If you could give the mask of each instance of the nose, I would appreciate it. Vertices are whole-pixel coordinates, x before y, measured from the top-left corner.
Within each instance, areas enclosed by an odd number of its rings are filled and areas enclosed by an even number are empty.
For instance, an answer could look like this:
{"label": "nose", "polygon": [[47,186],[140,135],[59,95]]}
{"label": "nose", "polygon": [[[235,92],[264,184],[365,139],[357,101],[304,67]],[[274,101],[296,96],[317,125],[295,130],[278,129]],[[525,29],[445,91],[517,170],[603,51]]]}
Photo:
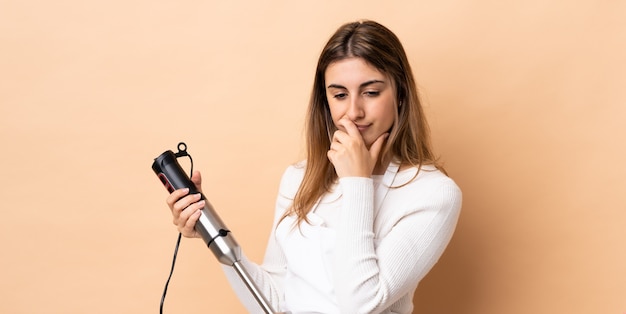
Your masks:
{"label": "nose", "polygon": [[364,114],[363,105],[360,100],[359,97],[354,97],[351,99],[345,114],[351,121],[356,121],[364,117]]}

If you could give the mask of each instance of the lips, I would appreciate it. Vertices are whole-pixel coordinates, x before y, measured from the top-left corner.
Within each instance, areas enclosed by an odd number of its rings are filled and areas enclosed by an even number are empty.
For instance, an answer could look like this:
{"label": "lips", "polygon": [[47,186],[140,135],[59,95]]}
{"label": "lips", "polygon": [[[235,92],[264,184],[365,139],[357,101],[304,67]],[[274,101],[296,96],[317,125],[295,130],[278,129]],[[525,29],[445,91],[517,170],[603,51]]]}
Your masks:
{"label": "lips", "polygon": [[360,132],[362,132],[368,129],[371,125],[372,124],[366,124],[362,125],[358,124],[355,124],[357,128]]}

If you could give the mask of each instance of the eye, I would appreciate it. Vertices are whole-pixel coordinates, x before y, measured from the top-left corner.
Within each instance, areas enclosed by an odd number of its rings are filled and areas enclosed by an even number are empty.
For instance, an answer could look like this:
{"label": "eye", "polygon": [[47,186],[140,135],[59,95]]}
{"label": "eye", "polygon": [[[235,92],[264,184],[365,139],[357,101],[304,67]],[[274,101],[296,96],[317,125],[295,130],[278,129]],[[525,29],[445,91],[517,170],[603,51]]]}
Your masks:
{"label": "eye", "polygon": [[343,99],[347,97],[347,94],[345,93],[338,93],[339,94],[335,94],[333,97],[333,98],[338,99]]}
{"label": "eye", "polygon": [[381,93],[378,91],[366,91],[365,90],[364,95],[370,97],[375,97],[379,95]]}

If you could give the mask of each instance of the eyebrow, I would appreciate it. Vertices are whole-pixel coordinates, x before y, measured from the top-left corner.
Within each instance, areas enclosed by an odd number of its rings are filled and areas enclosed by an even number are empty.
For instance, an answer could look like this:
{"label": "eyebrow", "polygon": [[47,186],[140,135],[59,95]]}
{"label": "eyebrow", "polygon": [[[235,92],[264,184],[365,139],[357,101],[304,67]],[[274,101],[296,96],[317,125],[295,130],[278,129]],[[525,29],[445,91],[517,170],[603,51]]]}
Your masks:
{"label": "eyebrow", "polygon": [[[367,81],[359,85],[359,88],[362,88],[372,84],[379,83],[385,83],[385,81],[375,79],[373,80]],[[337,84],[331,84],[326,87],[328,88],[334,88],[343,89],[347,89],[347,88],[341,85]]]}

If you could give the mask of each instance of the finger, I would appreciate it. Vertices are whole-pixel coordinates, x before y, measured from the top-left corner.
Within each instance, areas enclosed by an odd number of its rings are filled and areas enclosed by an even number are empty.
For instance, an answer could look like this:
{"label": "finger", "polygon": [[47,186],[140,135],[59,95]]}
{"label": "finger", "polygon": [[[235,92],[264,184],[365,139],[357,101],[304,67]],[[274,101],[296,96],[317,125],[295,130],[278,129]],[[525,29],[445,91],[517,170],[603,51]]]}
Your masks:
{"label": "finger", "polygon": [[204,201],[200,201],[185,209],[177,226],[179,231],[186,237],[195,237],[196,235],[195,226],[198,220],[201,215],[201,210],[204,205]]}
{"label": "finger", "polygon": [[350,141],[352,137],[346,132],[341,130],[338,130],[334,132],[331,144],[346,144]]}
{"label": "finger", "polygon": [[174,209],[180,209],[181,211],[188,207],[192,204],[198,202],[201,198],[201,194],[199,193],[194,193],[196,194],[191,194],[184,197],[180,199],[175,203],[174,204]]}
{"label": "finger", "polygon": [[190,205],[184,208],[180,213],[179,217],[175,222],[175,224],[181,228],[185,225],[186,222],[189,218],[191,216],[197,211],[203,208],[205,204],[204,200],[197,202]]}
{"label": "finger", "polygon": [[334,157],[336,152],[332,150],[329,150],[327,153],[327,157],[332,164],[334,164]]}
{"label": "finger", "polygon": [[166,202],[170,208],[171,210],[174,203],[175,203],[181,198],[189,193],[189,189],[187,188],[182,188],[184,189],[180,189],[176,190],[169,195],[166,200]]}
{"label": "finger", "polygon": [[201,198],[201,194],[199,193],[195,193],[197,194],[188,195],[182,198],[175,203],[173,205],[171,208],[174,221],[175,224],[179,224],[177,222],[182,212],[186,209],[191,205],[198,202]]}
{"label": "finger", "polygon": [[377,160],[381,150],[382,150],[383,145],[388,137],[389,133],[382,133],[371,146],[369,152],[370,152],[370,156],[373,160]]}
{"label": "finger", "polygon": [[338,122],[339,125],[343,126],[346,131],[346,133],[351,136],[349,137],[360,139],[362,142],[362,137],[358,129],[354,123],[346,117],[342,117]]}
{"label": "finger", "polygon": [[192,172],[191,180],[195,186],[198,191],[202,192],[201,186],[202,180],[201,174],[200,171],[196,170]]}
{"label": "finger", "polygon": [[332,151],[339,151],[342,147],[343,146],[340,142],[336,141],[333,141],[330,146],[329,150]]}

